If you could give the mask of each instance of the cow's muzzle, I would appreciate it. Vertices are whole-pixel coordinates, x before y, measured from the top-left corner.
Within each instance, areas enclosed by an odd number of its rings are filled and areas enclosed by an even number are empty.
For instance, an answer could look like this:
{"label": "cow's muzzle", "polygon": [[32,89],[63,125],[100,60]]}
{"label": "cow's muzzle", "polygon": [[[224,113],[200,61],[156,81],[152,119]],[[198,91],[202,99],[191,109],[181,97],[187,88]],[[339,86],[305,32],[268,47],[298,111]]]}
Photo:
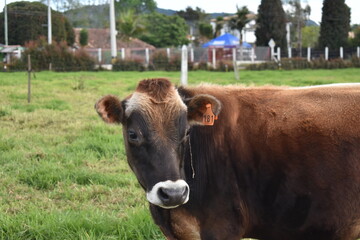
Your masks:
{"label": "cow's muzzle", "polygon": [[167,209],[172,208],[178,207],[180,205],[184,204],[188,201],[189,197],[189,187],[187,183],[183,180],[172,181],[168,180],[169,181],[160,182],[154,185],[151,191],[147,192],[147,198],[149,202],[153,204]]}

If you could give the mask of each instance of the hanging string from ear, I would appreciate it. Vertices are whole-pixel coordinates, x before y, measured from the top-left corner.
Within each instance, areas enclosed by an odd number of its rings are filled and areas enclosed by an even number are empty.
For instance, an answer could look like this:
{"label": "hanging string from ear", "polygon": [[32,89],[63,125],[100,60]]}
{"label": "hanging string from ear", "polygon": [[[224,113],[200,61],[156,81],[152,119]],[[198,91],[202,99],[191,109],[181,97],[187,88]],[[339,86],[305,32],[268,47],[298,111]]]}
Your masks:
{"label": "hanging string from ear", "polygon": [[194,180],[195,176],[195,172],[193,162],[193,158],[191,144],[191,136],[189,136],[189,144],[190,158],[192,173],[192,177]]}

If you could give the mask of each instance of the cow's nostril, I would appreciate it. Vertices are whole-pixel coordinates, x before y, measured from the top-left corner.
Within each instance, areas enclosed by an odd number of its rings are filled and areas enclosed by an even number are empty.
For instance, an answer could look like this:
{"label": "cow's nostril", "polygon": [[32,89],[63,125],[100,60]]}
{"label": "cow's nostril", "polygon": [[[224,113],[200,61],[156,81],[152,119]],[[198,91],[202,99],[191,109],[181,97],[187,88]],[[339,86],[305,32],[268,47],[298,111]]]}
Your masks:
{"label": "cow's nostril", "polygon": [[158,196],[159,196],[161,200],[166,202],[169,201],[170,198],[169,193],[168,194],[166,189],[161,187],[161,188],[158,189]]}

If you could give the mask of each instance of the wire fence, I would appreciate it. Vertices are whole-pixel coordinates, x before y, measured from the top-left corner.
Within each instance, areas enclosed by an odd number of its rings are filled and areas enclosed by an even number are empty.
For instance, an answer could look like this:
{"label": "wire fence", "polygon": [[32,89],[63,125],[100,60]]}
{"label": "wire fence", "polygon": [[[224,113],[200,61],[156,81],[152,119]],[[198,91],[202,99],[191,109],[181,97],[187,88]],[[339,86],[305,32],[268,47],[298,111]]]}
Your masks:
{"label": "wire fence", "polygon": [[[300,50],[295,48],[289,49],[274,49],[273,55],[270,47],[238,48],[213,48],[187,47],[188,57],[188,62],[191,66],[190,70],[194,70],[203,66],[205,70],[210,68],[215,69],[220,65],[224,63],[230,65],[235,61],[237,65],[264,63],[283,58],[296,59],[307,59],[311,61],[318,59],[323,59],[331,61],[333,59],[341,59],[346,60],[355,57],[360,58],[360,47],[333,49],[315,49],[303,48]],[[94,62],[94,69],[106,69],[111,70],[115,64],[129,64],[130,61],[133,65],[141,65],[141,68],[134,68],[129,70],[169,70],[176,71],[180,70],[181,62],[181,48],[160,48],[156,49],[136,48],[126,48],[118,49],[116,59],[112,58],[110,49],[97,48],[97,49],[86,48],[81,50],[86,52]],[[6,64],[0,63],[0,71],[27,71],[27,65],[25,64],[15,69],[11,69],[11,63],[22,56],[20,49],[2,56]],[[82,66],[74,64],[71,68],[58,62],[48,62],[48,70],[61,71],[72,71],[83,70]],[[78,53],[78,50],[70,50],[74,55]],[[120,70],[128,70],[127,68],[120,68]]]}

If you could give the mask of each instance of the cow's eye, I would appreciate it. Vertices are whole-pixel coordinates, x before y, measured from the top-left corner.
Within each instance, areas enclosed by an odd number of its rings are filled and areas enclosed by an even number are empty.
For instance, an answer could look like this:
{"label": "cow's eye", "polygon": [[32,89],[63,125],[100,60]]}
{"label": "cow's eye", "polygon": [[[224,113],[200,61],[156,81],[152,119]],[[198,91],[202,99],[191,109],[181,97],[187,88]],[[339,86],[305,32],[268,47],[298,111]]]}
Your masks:
{"label": "cow's eye", "polygon": [[138,141],[138,137],[137,133],[133,130],[128,130],[128,136],[129,140],[134,142],[137,141]]}

